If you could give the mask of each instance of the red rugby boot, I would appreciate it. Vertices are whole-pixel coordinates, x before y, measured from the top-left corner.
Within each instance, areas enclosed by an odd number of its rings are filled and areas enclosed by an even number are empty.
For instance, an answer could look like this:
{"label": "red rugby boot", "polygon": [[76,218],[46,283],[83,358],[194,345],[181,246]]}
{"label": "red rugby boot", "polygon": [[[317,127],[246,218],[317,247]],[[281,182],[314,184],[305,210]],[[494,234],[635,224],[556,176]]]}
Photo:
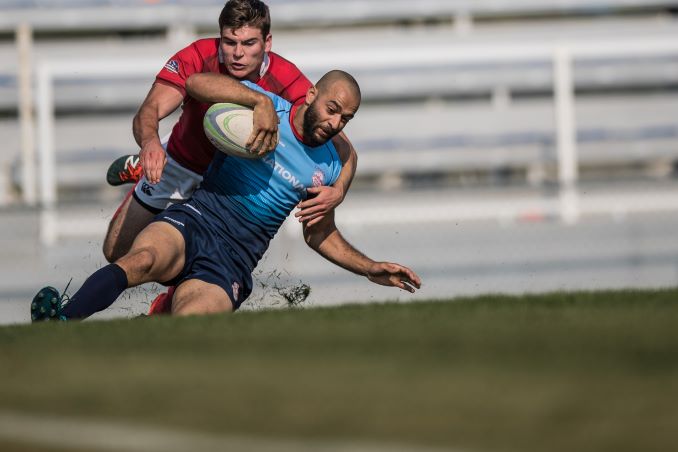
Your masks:
{"label": "red rugby boot", "polygon": [[167,292],[159,294],[153,301],[150,306],[149,310],[148,315],[163,315],[171,313],[172,299],[175,290],[175,286],[168,287]]}

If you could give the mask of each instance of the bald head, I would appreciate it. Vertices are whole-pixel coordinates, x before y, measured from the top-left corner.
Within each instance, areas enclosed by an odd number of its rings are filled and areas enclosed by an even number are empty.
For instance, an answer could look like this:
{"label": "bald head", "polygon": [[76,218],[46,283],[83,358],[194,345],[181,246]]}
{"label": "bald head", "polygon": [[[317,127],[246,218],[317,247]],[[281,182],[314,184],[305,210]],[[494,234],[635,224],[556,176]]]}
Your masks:
{"label": "bald head", "polygon": [[321,91],[326,91],[330,90],[338,84],[352,95],[359,105],[361,98],[361,93],[360,88],[356,80],[347,72],[340,70],[332,70],[323,75],[319,81],[316,84],[317,89]]}
{"label": "bald head", "polygon": [[303,107],[298,109],[295,118],[295,126],[302,134],[305,143],[312,146],[318,146],[328,141],[343,129],[346,124],[353,118],[359,107],[361,100],[361,95],[359,85],[351,75],[341,70],[332,70],[323,76],[307,93]]}

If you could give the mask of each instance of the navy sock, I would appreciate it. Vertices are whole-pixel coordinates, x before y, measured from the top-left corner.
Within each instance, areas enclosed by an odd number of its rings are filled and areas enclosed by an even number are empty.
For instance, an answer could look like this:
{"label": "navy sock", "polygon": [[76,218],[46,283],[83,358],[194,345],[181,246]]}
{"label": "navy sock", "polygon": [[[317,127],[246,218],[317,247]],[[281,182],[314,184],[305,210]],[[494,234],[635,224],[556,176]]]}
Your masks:
{"label": "navy sock", "polygon": [[110,264],[94,272],[84,283],[82,287],[71,297],[69,302],[64,306],[63,313],[68,319],[83,319],[88,317],[95,313],[103,310],[110,306],[127,287],[128,283],[127,277],[123,269],[115,264]]}

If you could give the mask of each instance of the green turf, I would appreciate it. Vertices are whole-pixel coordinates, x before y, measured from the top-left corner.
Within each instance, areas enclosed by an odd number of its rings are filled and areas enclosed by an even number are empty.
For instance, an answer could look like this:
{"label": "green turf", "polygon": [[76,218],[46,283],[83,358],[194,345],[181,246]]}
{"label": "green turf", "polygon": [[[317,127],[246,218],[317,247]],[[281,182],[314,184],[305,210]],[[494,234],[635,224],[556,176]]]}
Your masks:
{"label": "green turf", "polygon": [[522,297],[490,296],[446,302],[344,306],[339,308],[252,312],[197,318],[149,318],[103,322],[57,323],[0,328],[0,410],[141,422],[145,424],[200,431],[276,437],[358,439],[453,447],[471,451],[669,451],[678,446],[678,290],[551,294]]}

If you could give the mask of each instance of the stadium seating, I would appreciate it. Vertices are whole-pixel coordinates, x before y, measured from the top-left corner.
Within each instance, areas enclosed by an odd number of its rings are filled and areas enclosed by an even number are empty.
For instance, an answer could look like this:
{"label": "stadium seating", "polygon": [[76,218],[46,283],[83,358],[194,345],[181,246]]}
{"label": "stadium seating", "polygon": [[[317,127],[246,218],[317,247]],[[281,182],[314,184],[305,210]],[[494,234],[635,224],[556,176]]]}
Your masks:
{"label": "stadium seating", "polygon": [[[511,167],[534,174],[555,161],[555,130],[552,105],[554,48],[565,45],[573,52],[575,88],[582,93],[612,92],[625,94],[678,86],[678,54],[672,46],[678,33],[678,25],[669,13],[675,2],[619,0],[574,0],[554,2],[543,0],[432,0],[416,2],[396,0],[342,1],[269,0],[274,18],[274,48],[297,63],[314,80],[330,67],[346,68],[360,80],[366,105],[350,134],[362,154],[359,177],[372,177],[382,172],[425,175],[439,171],[495,171]],[[22,1],[0,0],[0,29],[9,37],[19,22],[28,21],[36,33],[34,56],[37,72],[43,63],[113,62],[123,74],[126,67],[135,69],[141,60],[160,68],[165,58],[199,32],[211,30],[222,1],[138,1],[128,0]],[[144,74],[83,76],[76,70],[53,80],[57,123],[57,162],[70,169],[74,161],[82,161],[88,171],[59,171],[61,186],[96,186],[110,156],[133,149],[128,122],[99,145],[59,131],[74,115],[96,113],[102,117],[133,113],[152,81],[153,69]],[[592,112],[578,120],[582,162],[600,164],[637,161],[640,154],[648,160],[677,158],[678,131],[665,117],[675,117],[676,110],[660,100],[651,100],[665,116],[650,115],[628,121],[627,112],[603,98]],[[16,50],[12,39],[0,44],[0,110],[11,114],[17,106]],[[403,136],[404,124],[384,124],[376,113],[381,105],[413,109],[419,117],[418,128],[411,136]],[[97,154],[79,158],[89,145],[98,149]],[[534,99],[533,106],[523,108],[522,99]],[[435,116],[438,103],[444,106],[442,117]],[[9,150],[16,167],[18,150]],[[631,16],[615,16],[616,12],[637,13]],[[117,36],[129,30],[145,33]],[[157,34],[144,35],[147,30],[160,30]],[[379,138],[369,131],[379,130]],[[602,120],[611,114],[613,121]]]}

